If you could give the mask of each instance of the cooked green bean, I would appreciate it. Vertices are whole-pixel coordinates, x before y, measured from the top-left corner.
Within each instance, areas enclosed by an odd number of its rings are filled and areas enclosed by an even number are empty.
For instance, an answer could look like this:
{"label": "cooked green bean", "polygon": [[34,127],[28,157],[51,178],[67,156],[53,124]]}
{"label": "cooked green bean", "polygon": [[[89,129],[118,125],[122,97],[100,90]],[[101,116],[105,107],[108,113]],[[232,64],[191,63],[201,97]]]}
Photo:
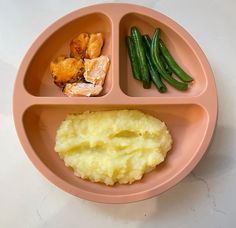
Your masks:
{"label": "cooked green bean", "polygon": [[170,67],[162,54],[160,52],[160,57],[163,65],[166,71],[169,75],[172,75],[172,71]]}
{"label": "cooked green bean", "polygon": [[187,83],[183,83],[176,80],[167,73],[164,67],[160,58],[160,51],[159,36],[160,30],[161,29],[157,28],[154,33],[151,45],[151,57],[153,62],[156,66],[158,71],[163,78],[171,85],[175,88],[179,90],[187,90],[188,86]]}
{"label": "cooked green bean", "polygon": [[128,36],[126,40],[127,40],[128,52],[131,64],[131,67],[134,78],[138,80],[141,80],[141,76],[140,72],[139,63],[137,57],[137,55],[135,49],[134,43],[130,36]]}
{"label": "cooked green bean", "polygon": [[131,26],[131,36],[134,42],[135,48],[137,54],[137,58],[138,58],[141,75],[143,83],[143,86],[145,89],[150,88],[151,84],[151,82],[148,69],[147,62],[145,54],[145,50],[144,49],[141,35],[137,27],[133,26],[132,28]]}
{"label": "cooked green bean", "polygon": [[[172,71],[168,65],[166,61],[167,60],[165,60],[163,55],[160,55],[161,59],[162,62],[168,74],[169,72],[170,76],[172,73]],[[143,35],[143,37],[146,41],[147,46],[148,44],[149,50],[151,47],[151,41],[152,43],[150,36],[148,34],[144,34],[146,35]]]}
{"label": "cooked green bean", "polygon": [[185,82],[189,82],[193,81],[193,78],[184,71],[176,62],[172,56],[162,40],[159,41],[160,50],[165,59],[167,63],[175,74],[183,81]]}
{"label": "cooked green bean", "polygon": [[167,87],[165,85],[162,81],[158,72],[155,65],[153,63],[151,59],[150,50],[151,44],[151,40],[149,36],[148,35],[144,35],[143,37],[143,41],[145,50],[146,57],[149,70],[150,75],[152,80],[159,92],[164,93],[167,91]]}

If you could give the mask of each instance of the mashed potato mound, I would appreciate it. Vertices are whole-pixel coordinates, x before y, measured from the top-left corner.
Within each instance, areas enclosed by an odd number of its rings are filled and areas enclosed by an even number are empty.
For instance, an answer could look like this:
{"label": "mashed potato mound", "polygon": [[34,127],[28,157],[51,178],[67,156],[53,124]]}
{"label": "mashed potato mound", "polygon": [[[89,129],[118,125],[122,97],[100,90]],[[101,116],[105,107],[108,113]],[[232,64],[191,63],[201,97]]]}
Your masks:
{"label": "mashed potato mound", "polygon": [[101,182],[107,185],[113,185],[116,183],[124,184],[131,183],[142,178],[143,174],[152,170],[160,163],[164,161],[167,153],[171,148],[172,143],[172,139],[166,126],[165,123],[152,116],[148,115],[136,110],[115,110],[113,111],[85,112],[81,114],[74,114],[68,115],[66,119],[61,124],[57,132],[56,139],[55,150],[64,161],[66,166],[72,167],[76,176],[95,182]]}

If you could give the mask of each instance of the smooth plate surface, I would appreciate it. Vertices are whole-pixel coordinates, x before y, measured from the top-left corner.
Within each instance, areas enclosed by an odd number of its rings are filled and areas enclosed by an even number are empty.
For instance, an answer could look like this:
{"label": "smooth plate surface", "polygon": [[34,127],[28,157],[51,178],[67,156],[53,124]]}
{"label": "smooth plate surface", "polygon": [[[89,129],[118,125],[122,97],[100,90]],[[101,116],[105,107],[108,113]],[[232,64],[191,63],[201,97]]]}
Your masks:
{"label": "smooth plate surface", "polygon": [[[205,56],[195,41],[183,28],[167,17],[157,12],[140,6],[125,4],[102,4],[78,10],[62,18],[49,27],[34,43],[26,55],[19,70],[14,91],[14,118],[18,135],[27,154],[37,168],[52,182],[66,191],[79,197],[98,202],[117,203],[131,202],[148,198],[157,195],[173,186],[182,179],[194,168],[205,152],[210,142],[215,127],[217,114],[217,98],[213,75],[211,69]],[[55,139],[56,129],[68,113],[89,110],[137,109],[153,115],[165,121],[174,138],[174,146],[166,161],[144,177],[142,180],[131,185],[118,185],[111,187],[82,180],[74,176],[71,169],[66,168],[53,149]],[[73,98],[65,97],[54,85],[48,71],[48,66],[52,58],[67,51],[66,46],[71,39],[79,32],[92,32],[102,31],[105,35],[105,44],[103,52],[112,60],[105,84],[105,88],[102,96],[90,98],[85,97]],[[141,85],[132,78],[124,38],[127,34],[131,25],[137,25],[143,33],[151,33],[155,25],[163,29],[162,37],[167,43],[176,58],[196,80],[185,93],[170,89],[168,93],[161,95],[153,88],[149,90],[143,90]],[[87,26],[85,31],[83,27],[84,22]]]}

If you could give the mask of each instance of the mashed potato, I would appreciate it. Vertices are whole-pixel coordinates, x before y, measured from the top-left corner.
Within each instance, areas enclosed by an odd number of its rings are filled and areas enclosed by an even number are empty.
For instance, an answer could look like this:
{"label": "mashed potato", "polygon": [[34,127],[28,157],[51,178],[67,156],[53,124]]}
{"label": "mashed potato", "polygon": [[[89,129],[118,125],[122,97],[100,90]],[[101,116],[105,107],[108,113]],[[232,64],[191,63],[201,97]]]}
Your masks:
{"label": "mashed potato", "polygon": [[143,174],[149,172],[165,159],[167,152],[171,149],[172,139],[165,124],[156,118],[136,110],[118,110],[114,111],[87,112],[79,114],[68,115],[66,119],[61,124],[57,132],[56,139],[55,150],[64,161],[66,166],[73,168],[75,175],[84,179],[88,179],[94,182],[101,182],[107,185],[113,185],[117,182],[121,184],[131,183],[142,178]]}

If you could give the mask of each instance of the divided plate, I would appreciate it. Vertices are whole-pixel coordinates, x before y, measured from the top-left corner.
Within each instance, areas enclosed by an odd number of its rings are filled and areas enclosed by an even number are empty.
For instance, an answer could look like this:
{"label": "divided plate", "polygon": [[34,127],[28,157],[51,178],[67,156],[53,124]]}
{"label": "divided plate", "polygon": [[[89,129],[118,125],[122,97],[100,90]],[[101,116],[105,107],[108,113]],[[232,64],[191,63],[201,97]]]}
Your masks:
{"label": "divided plate", "polygon": [[[203,52],[191,36],[179,25],[169,18],[158,12],[139,6],[127,4],[100,4],[77,10],[58,20],[43,32],[28,51],[20,67],[15,84],[13,105],[15,125],[21,142],[28,156],[41,173],[57,186],[66,191],[82,198],[98,202],[115,203],[126,203],[141,200],[158,195],[173,186],[186,176],[197,164],[207,149],[213,134],[217,117],[217,97],[214,79],[210,66]],[[166,123],[173,137],[174,143],[173,148],[168,154],[166,161],[160,165],[153,171],[145,175],[143,179],[130,185],[116,185],[112,187],[83,180],[75,176],[70,168],[65,167],[64,163],[54,151],[54,147],[56,131],[63,119],[70,113],[99,110],[112,110],[114,109],[137,109],[157,117]],[[69,53],[69,42],[80,32],[102,32],[105,37],[105,43],[102,53],[110,58],[111,64],[106,78],[104,90],[99,97],[65,97],[60,89],[55,86],[49,72],[49,62],[57,56]],[[141,83],[132,78],[125,40],[125,36],[129,34],[130,26],[137,25],[142,33],[148,33],[152,35],[155,27],[160,27],[162,31],[161,36],[176,59],[184,69],[192,75],[195,80],[187,92],[180,92],[168,86],[168,93],[160,94],[153,85],[149,90],[143,89]]]}

